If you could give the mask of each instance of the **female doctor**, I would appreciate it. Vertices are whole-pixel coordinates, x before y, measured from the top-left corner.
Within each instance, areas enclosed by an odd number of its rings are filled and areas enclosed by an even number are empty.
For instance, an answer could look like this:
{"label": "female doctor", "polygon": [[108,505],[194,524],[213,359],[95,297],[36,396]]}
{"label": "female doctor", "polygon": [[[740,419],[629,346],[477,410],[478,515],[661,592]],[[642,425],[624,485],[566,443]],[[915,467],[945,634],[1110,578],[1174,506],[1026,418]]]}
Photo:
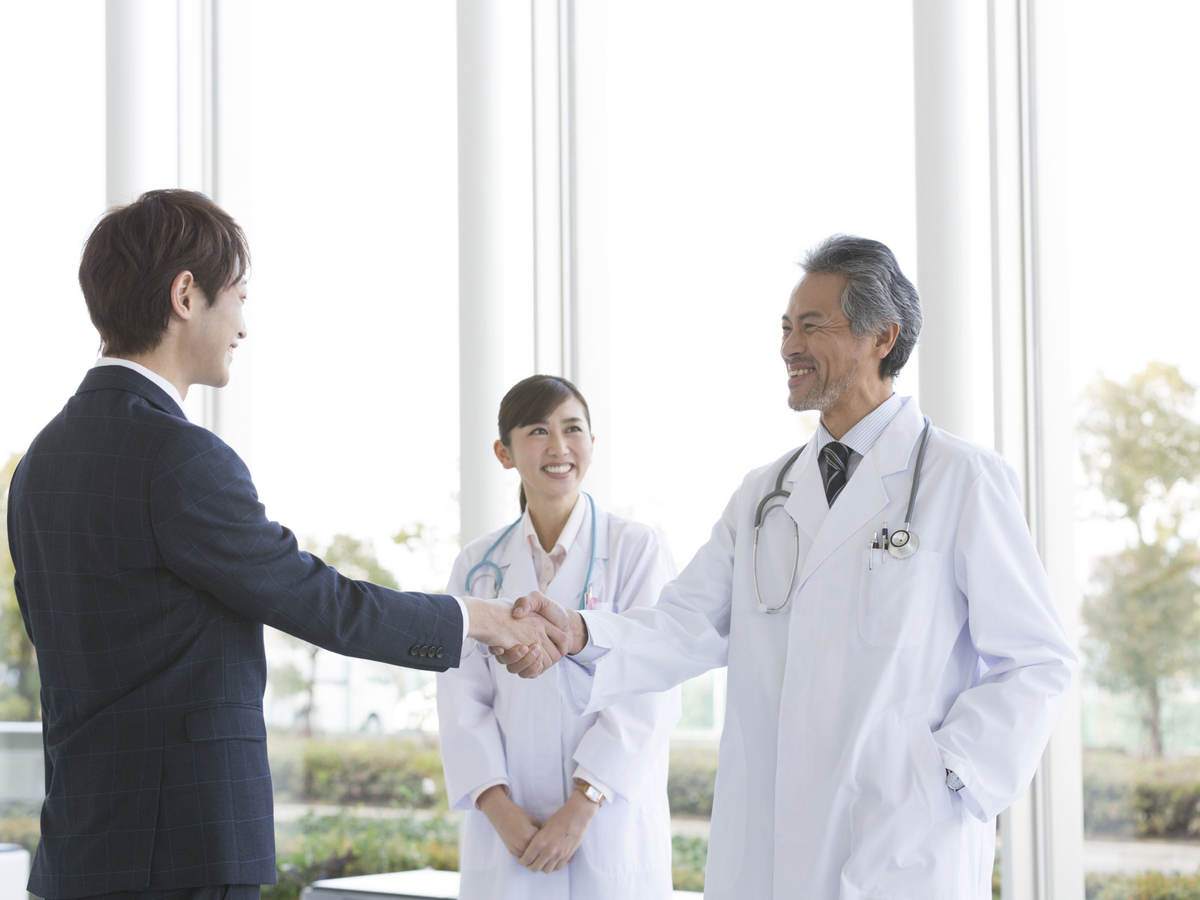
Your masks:
{"label": "female doctor", "polygon": [[[439,674],[437,697],[445,778],[451,806],[466,810],[460,858],[462,900],[607,900],[614,897],[651,900],[671,897],[671,847],[666,786],[669,732],[679,716],[678,689],[636,697],[593,714],[577,715],[566,689],[564,663],[541,679],[525,680],[510,674],[480,645],[464,653],[460,668]],[[501,401],[494,452],[504,469],[517,468],[521,482],[519,519],[468,545],[455,562],[448,591],[452,594],[514,598],[538,590],[565,606],[621,612],[635,606],[652,606],[675,572],[672,560],[649,527],[604,512],[580,489],[594,450],[589,409],[578,389],[564,378],[536,375],[517,383]]]}

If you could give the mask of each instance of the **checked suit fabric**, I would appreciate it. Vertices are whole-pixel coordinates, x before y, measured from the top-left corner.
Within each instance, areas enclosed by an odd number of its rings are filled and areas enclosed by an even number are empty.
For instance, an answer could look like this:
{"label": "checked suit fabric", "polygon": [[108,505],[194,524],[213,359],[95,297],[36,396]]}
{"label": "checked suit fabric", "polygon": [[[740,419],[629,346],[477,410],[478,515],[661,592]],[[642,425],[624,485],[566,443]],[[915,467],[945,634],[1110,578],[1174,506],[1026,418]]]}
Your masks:
{"label": "checked suit fabric", "polygon": [[[15,472],[8,499],[8,531],[18,603],[37,654],[41,680],[46,779],[41,835],[28,884],[31,893],[54,900],[107,893],[275,882],[273,807],[262,704],[266,673],[262,625],[266,624],[338,653],[438,671],[458,664],[462,641],[462,616],[453,597],[393,591],[347,578],[299,548],[292,533],[267,517],[243,461],[210,431],[189,423],[175,402],[145,377],[121,366],[90,369],[78,391],[33,442]],[[441,657],[414,654],[413,647],[442,649]]]}

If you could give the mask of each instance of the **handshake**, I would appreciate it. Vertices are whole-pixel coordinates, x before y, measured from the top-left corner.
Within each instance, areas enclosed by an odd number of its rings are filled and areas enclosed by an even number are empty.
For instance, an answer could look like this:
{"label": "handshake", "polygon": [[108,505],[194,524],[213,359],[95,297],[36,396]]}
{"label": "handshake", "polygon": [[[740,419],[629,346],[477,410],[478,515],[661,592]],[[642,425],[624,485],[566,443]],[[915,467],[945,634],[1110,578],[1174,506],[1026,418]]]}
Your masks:
{"label": "handshake", "polygon": [[565,609],[538,591],[518,599],[511,608],[500,603],[470,597],[464,598],[470,618],[468,636],[488,646],[491,651],[511,673],[530,678],[540,675],[565,655],[579,652],[587,642],[586,625],[578,611]]}

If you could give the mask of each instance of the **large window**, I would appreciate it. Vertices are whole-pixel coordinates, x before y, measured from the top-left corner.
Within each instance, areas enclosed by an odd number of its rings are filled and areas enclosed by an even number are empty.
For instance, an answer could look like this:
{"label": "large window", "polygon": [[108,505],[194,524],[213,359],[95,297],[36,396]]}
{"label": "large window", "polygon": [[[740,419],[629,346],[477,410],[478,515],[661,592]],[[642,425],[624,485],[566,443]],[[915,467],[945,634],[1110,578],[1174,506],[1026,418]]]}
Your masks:
{"label": "large window", "polygon": [[[883,239],[916,279],[912,5],[892,2],[711,4],[618,1],[554,5],[572,12],[560,134],[539,134],[530,184],[545,187],[555,140],[570,171],[563,233],[571,232],[570,316],[539,294],[529,342],[567,322],[568,359],[591,403],[598,443],[589,487],[606,507],[660,528],[681,567],[691,558],[744,474],[807,439],[817,420],[787,410],[777,326],[805,250],[835,230]],[[248,231],[254,256],[247,310],[250,337],[237,353],[232,383],[209,407],[190,396],[188,414],[211,425],[248,461],[268,513],[345,572],[416,589],[441,589],[460,541],[456,17],[472,7],[443,0],[183,3],[175,4],[181,36],[215,11],[211,190]],[[1058,535],[1056,503],[1070,508],[1069,549],[1050,538],[1046,559],[1053,572],[1072,548],[1074,581],[1063,606],[1081,620],[1084,858],[1051,861],[1071,878],[1087,874],[1090,897],[1152,896],[1147,870],[1190,875],[1200,870],[1200,551],[1200,367],[1189,343],[1200,321],[1187,266],[1200,239],[1194,92],[1200,12],[1187,4],[1156,0],[1133,9],[1064,0],[1049,4],[991,3],[990,9],[1060,10],[1070,32],[1035,34],[1033,153],[1026,218],[1043,291],[1036,299],[1052,328],[1038,333],[1042,381],[1019,400],[1042,398],[1072,435],[1069,448],[1029,465],[1035,532]],[[0,205],[1,347],[0,465],[9,465],[77,386],[98,347],[75,280],[80,248],[106,201],[105,4],[24,3],[0,6]],[[268,700],[286,892],[319,875],[404,865],[454,865],[454,820],[443,816],[431,677],[336,657],[272,635]],[[717,672],[687,685],[672,775],[708,790],[723,710],[723,677]],[[0,720],[37,716],[7,571],[0,565],[4,632]],[[547,4],[533,4],[529,78],[542,112]],[[702,861],[706,791],[691,794],[677,849]],[[27,800],[0,808],[7,838],[27,838],[37,825]],[[1017,395],[1021,354],[1008,346],[995,385]],[[526,204],[524,181],[495,186],[505,204]],[[1036,92],[1061,85],[1061,115],[1046,128],[1051,99]],[[897,382],[901,394],[917,393],[916,358]],[[536,196],[514,221],[546,224]],[[0,806],[23,778],[2,770]],[[1038,830],[1058,827],[1033,802]],[[537,267],[506,252],[504,265]],[[190,136],[179,121],[180,159]]]}
{"label": "large window", "polygon": [[[1190,263],[1200,239],[1194,210],[1200,202],[1200,183],[1194,162],[1200,152],[1200,134],[1189,111],[1200,70],[1190,39],[1200,27],[1200,13],[1192,5],[1162,2],[1139,5],[1135,13],[1110,6],[1067,2],[1071,30],[1064,64],[1069,164],[1065,171],[1067,297],[1047,300],[1070,303],[1070,329],[1047,337],[1050,346],[1069,351],[1069,389],[1075,434],[1075,459],[1060,461],[1077,471],[1075,553],[1083,635],[1082,713],[1085,864],[1093,891],[1106,881],[1110,896],[1168,896],[1150,891],[1146,869],[1195,874],[1200,864],[1200,827],[1195,812],[1200,792],[1200,571],[1198,497],[1200,493],[1200,364],[1190,338],[1200,326]],[[1186,896],[1182,880],[1173,889]]]}
{"label": "large window", "polygon": [[5,386],[0,426],[0,464],[24,448],[73,393],[98,350],[99,340],[89,321],[76,276],[82,244],[105,206],[104,5],[78,5],[68,18],[48,4],[5,4],[0,10],[0,115],[6,124],[0,148],[0,280],[5,286],[0,304],[0,378]]}
{"label": "large window", "polygon": [[4,518],[9,477],[17,460],[37,433],[77,389],[100,344],[89,321],[76,276],[82,244],[103,207],[105,186],[104,77],[104,5],[80,3],[69,18],[48,4],[4,4],[0,6],[0,120],[5,123],[0,149],[0,308],[0,526],[0,723],[0,842],[17,840],[27,843],[37,834],[43,759],[40,728],[40,690],[34,654],[17,607]]}
{"label": "large window", "polygon": [[[745,474],[808,439],[817,417],[788,410],[778,322],[801,272],[796,264],[808,249],[836,231],[872,237],[891,245],[908,275],[915,278],[914,159],[911,12],[905,5],[752,4],[735,14],[723,5],[621,3],[590,13],[581,32],[581,141],[600,140],[582,149],[578,213],[583,234],[603,233],[606,253],[594,266],[584,248],[579,292],[589,306],[580,340],[584,388],[605,396],[596,458],[614,508],[662,529],[681,568],[697,550]],[[715,737],[721,728],[723,672],[685,686],[685,727]],[[898,380],[899,393],[917,392],[915,359]]]}
{"label": "large window", "polygon": [[[239,350],[232,383],[218,398],[216,428],[248,462],[268,514],[296,532],[302,545],[347,574],[413,590],[441,591],[457,549],[458,403],[455,57],[455,7],[436,1],[400,3],[302,4],[263,1],[221,7],[217,189],[221,202],[245,225],[254,255],[247,304],[248,338]],[[312,842],[358,820],[324,815],[343,804],[437,805],[440,765],[427,740],[389,745],[379,734],[436,730],[432,675],[332,655],[276,632],[268,637],[269,678],[265,709],[272,736],[281,859],[322,857]],[[386,853],[376,865],[397,866]],[[393,816],[387,828],[407,826]]]}

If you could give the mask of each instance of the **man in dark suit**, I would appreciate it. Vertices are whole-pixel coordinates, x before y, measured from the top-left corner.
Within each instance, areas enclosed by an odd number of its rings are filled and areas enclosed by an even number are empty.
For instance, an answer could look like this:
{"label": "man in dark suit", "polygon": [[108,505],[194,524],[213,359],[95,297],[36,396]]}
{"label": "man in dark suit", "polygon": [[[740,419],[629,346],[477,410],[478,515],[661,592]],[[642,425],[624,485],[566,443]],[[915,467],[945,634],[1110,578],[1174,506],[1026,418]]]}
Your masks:
{"label": "man in dark suit", "polygon": [[191,384],[225,386],[234,350],[247,335],[243,314],[248,247],[234,220],[204,196],[184,191],[154,191],[102,218],[86,244],[80,267],[81,286],[104,353],[61,412],[37,436],[15,472],[8,500],[8,528],[18,601],[37,654],[42,683],[46,792],[29,891],[52,900],[102,895],[180,900],[244,900],[275,879],[271,786],[262,703],[266,672],[263,623],[339,653],[436,671],[457,665],[465,637],[501,646],[535,646],[547,663],[560,656],[566,635],[511,620],[505,607],[471,598],[393,591],[347,578],[299,549],[292,533],[266,517],[245,464],[218,436],[187,421],[180,407]]}

